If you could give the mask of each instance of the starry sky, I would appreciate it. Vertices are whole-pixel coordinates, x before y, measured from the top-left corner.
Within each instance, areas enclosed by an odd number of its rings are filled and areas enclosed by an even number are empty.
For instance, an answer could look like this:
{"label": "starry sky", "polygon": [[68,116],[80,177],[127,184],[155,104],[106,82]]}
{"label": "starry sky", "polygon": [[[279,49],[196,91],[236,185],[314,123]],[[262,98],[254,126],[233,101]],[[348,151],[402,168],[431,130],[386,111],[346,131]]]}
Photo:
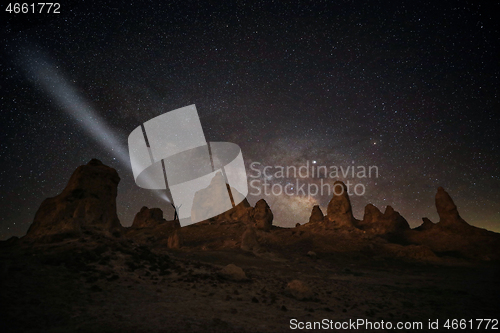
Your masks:
{"label": "starry sky", "polygon": [[[390,204],[406,218],[412,227],[420,225],[422,216],[438,222],[433,200],[438,186],[443,186],[456,202],[462,217],[472,225],[500,232],[500,116],[498,100],[499,48],[498,4],[486,6],[472,1],[369,1],[321,1],[305,2],[253,1],[221,3],[214,1],[145,2],[83,2],[61,5],[60,14],[8,14],[2,4],[0,79],[0,159],[0,239],[24,235],[42,201],[61,192],[75,168],[95,157],[118,170],[120,176],[117,203],[120,222],[128,227],[142,206],[163,208],[167,219],[174,217],[172,207],[151,191],[136,187],[128,158],[127,138],[131,131],[144,122],[167,111],[196,103],[207,141],[231,141],[241,147],[249,178],[284,186],[298,179],[260,176],[249,165],[259,161],[261,171],[264,166],[301,166],[308,163],[327,166],[378,166],[378,178],[353,179],[348,176],[339,179],[364,184],[365,194],[351,197],[355,218],[362,219],[365,204],[372,203],[382,210]],[[249,195],[251,205],[263,196],[273,209],[276,225],[287,226],[306,222],[314,203],[325,209],[331,196],[282,195]],[[337,179],[298,178],[304,184],[332,183]]]}

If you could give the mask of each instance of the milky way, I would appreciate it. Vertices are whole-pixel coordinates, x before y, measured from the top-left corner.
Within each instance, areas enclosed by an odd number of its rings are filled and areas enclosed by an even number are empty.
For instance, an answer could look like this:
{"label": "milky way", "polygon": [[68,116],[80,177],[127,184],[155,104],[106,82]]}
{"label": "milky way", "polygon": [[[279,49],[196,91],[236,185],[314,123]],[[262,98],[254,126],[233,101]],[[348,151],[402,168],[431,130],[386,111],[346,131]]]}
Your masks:
{"label": "milky way", "polygon": [[[433,200],[438,185],[449,191],[466,222],[500,232],[499,111],[498,99],[499,51],[497,13],[500,6],[486,7],[466,2],[393,3],[376,1],[361,5],[354,2],[314,2],[302,5],[252,1],[219,5],[133,3],[107,5],[97,4],[61,5],[61,14],[2,14],[1,92],[1,207],[0,238],[24,235],[43,199],[59,194],[75,168],[95,157],[118,170],[121,178],[118,197],[118,214],[123,225],[128,226],[142,206],[163,208],[168,219],[174,217],[172,207],[151,192],[136,187],[130,169],[115,150],[126,146],[128,134],[142,123],[165,112],[195,103],[208,141],[232,141],[241,147],[249,176],[251,163],[258,162],[263,166],[300,166],[313,161],[324,166],[378,166],[379,177],[353,180],[365,184],[365,194],[351,197],[355,217],[362,219],[364,205],[371,203],[382,209],[391,205],[416,227],[424,216],[438,222]],[[275,224],[289,226],[306,222],[313,204],[326,208],[329,196],[285,196],[264,196],[275,213]],[[79,114],[56,98],[60,84],[51,84],[47,73],[56,73],[92,114]],[[274,178],[267,181],[285,186],[297,179]],[[320,178],[298,180],[309,184],[321,182]],[[107,135],[116,141],[103,143]],[[249,196],[252,205],[260,197]]]}

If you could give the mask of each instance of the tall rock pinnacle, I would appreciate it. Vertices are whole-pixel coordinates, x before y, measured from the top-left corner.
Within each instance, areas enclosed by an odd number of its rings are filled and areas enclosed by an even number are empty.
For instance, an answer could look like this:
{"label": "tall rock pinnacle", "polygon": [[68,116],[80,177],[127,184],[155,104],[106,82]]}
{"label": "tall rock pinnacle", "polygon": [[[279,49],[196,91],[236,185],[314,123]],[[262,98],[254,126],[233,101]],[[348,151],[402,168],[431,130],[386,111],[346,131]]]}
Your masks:
{"label": "tall rock pinnacle", "polygon": [[353,227],[355,222],[352,211],[350,200],[347,192],[347,188],[345,184],[339,180],[334,183],[334,194],[327,207],[327,217],[328,221],[332,222],[334,221],[336,226],[349,227]]}
{"label": "tall rock pinnacle", "polygon": [[439,187],[435,197],[435,203],[438,214],[440,218],[439,222],[441,226],[448,226],[468,224],[460,217],[457,208],[449,194],[445,191],[443,187]]}

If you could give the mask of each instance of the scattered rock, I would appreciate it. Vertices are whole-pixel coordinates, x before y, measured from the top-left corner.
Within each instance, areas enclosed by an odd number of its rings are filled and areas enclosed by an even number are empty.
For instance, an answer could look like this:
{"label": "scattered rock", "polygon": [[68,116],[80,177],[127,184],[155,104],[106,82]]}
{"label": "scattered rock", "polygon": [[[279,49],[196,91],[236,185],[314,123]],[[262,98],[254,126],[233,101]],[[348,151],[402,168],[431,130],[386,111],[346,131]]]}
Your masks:
{"label": "scattered rock", "polygon": [[313,251],[309,251],[307,252],[307,256],[308,256],[312,258],[316,258],[317,256],[317,254]]}
{"label": "scattered rock", "polygon": [[247,280],[247,278],[245,272],[239,267],[233,264],[229,264],[223,268],[220,272],[220,275],[225,278],[229,280],[236,281],[243,281]]}
{"label": "scattered rock", "polygon": [[304,300],[311,299],[314,295],[310,288],[302,281],[300,280],[294,280],[290,282],[289,282],[287,286],[287,292],[293,297],[299,300]]}

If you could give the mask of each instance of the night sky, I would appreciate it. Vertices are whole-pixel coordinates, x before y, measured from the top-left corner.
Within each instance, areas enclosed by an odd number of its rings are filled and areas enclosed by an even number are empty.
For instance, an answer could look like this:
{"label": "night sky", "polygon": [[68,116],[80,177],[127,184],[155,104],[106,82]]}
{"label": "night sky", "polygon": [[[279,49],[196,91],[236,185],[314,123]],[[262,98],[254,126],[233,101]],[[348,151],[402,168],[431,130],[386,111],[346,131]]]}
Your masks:
{"label": "night sky", "polygon": [[[119,219],[127,227],[142,206],[163,208],[167,219],[174,217],[172,208],[151,191],[136,187],[128,158],[127,138],[131,131],[142,123],[165,112],[195,103],[208,141],[229,141],[240,145],[249,176],[257,174],[249,168],[251,163],[300,167],[308,162],[328,166],[378,166],[379,178],[362,179],[341,178],[365,185],[365,195],[351,197],[355,218],[362,219],[364,206],[371,202],[382,210],[390,204],[415,228],[424,216],[438,222],[433,198],[439,185],[451,194],[463,218],[472,225],[500,232],[500,109],[498,101],[499,49],[498,5],[486,7],[475,2],[393,2],[321,1],[281,4],[277,1],[229,3],[180,1],[176,4],[144,2],[81,2],[77,5],[61,5],[61,14],[8,14],[3,4],[1,16],[0,119],[0,197],[0,239],[24,235],[42,201],[61,192],[75,168],[95,158],[116,169],[121,177],[117,199]],[[271,196],[264,197],[274,211],[276,225],[290,226],[307,221],[313,204],[325,208],[331,196]],[[284,186],[297,180],[269,177],[266,181]],[[304,184],[320,183],[320,178],[298,180]],[[249,200],[252,205],[262,196],[250,195]],[[335,179],[322,179],[332,184]]]}

